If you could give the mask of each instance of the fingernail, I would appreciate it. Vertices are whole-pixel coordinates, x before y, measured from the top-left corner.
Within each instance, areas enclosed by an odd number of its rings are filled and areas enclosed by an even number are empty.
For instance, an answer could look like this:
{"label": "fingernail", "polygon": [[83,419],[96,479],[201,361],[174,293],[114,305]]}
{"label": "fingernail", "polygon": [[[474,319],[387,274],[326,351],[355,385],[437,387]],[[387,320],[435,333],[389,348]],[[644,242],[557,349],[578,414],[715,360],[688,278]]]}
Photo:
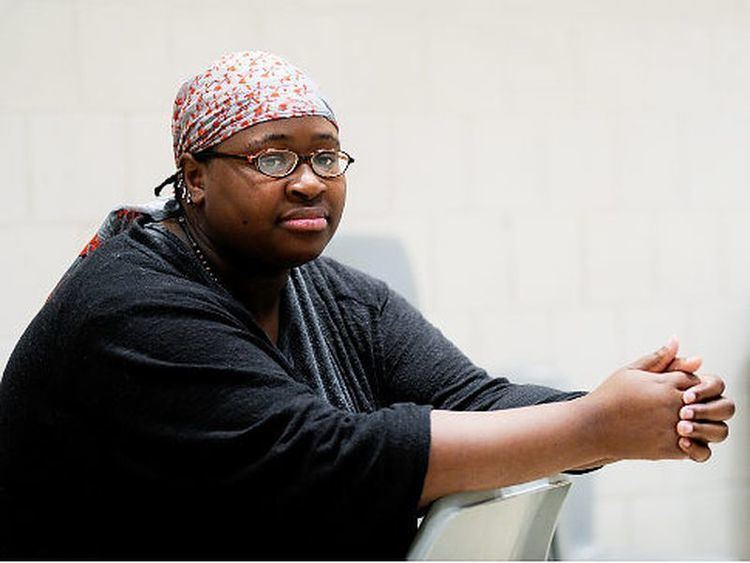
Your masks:
{"label": "fingernail", "polygon": [[692,433],[694,429],[694,425],[689,422],[685,421],[680,421],[678,424],[678,433],[679,433],[683,435],[689,434],[693,434]]}
{"label": "fingernail", "polygon": [[666,345],[667,347],[671,347],[673,344],[677,343],[678,339],[676,335],[673,335],[669,337],[669,338]]}
{"label": "fingernail", "polygon": [[680,446],[686,449],[690,447],[692,443],[691,442],[689,439],[685,438],[681,438],[680,441]]}
{"label": "fingernail", "polygon": [[683,399],[684,403],[689,404],[695,402],[696,398],[696,394],[692,391],[688,391],[683,394]]}
{"label": "fingernail", "polygon": [[682,419],[687,419],[685,420],[693,419],[695,415],[694,410],[686,407],[684,407],[681,411],[680,415]]}

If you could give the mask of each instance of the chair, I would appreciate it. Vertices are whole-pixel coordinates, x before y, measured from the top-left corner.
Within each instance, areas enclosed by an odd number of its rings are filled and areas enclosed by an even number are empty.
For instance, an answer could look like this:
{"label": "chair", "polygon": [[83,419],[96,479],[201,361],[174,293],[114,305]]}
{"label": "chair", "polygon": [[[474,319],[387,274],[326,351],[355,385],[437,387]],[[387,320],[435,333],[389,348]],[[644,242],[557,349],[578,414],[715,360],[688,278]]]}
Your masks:
{"label": "chair", "polygon": [[571,484],[567,478],[559,475],[514,486],[478,492],[452,494],[440,499],[433,504],[422,521],[407,556],[407,560],[546,560],[560,511]]}
{"label": "chair", "polygon": [[325,251],[326,255],[378,278],[384,281],[414,306],[418,307],[417,293],[413,274],[406,249],[398,239],[387,236],[347,235],[338,234],[331,242]]}

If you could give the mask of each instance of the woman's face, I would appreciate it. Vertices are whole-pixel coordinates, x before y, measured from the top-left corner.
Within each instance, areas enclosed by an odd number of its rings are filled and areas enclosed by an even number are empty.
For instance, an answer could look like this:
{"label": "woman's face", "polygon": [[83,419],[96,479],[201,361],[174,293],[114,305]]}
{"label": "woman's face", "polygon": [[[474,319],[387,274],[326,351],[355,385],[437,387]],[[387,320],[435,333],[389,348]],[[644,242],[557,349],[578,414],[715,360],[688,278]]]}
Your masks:
{"label": "woman's face", "polygon": [[[275,178],[264,175],[247,161],[215,158],[198,165],[195,178],[187,172],[189,183],[202,186],[203,190],[190,189],[202,229],[220,255],[235,267],[253,270],[278,270],[300,265],[317,257],[332,237],[339,223],[345,203],[346,181],[343,175],[335,178],[323,178],[315,174],[308,163],[302,163],[287,177]],[[321,116],[282,119],[259,124],[239,132],[212,149],[219,152],[250,155],[266,148],[287,149],[304,156],[319,149],[339,149],[338,132],[331,122]]]}

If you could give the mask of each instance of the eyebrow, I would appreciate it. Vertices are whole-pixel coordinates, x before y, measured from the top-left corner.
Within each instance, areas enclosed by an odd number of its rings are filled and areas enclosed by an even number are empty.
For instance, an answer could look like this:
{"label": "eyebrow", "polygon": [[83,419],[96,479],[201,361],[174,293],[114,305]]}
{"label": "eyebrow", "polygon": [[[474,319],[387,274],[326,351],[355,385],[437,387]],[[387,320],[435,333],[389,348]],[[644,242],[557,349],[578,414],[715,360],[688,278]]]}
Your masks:
{"label": "eyebrow", "polygon": [[[247,144],[248,151],[251,151],[258,148],[267,143],[274,141],[288,141],[293,138],[291,136],[279,133],[269,133],[258,138],[249,140]],[[339,141],[337,136],[330,133],[318,133],[313,136],[313,140],[317,141],[320,140],[328,140],[333,141],[338,144]]]}
{"label": "eyebrow", "polygon": [[338,142],[339,140],[337,136],[330,133],[319,133],[313,136],[314,141],[315,140],[331,140],[335,142]]}

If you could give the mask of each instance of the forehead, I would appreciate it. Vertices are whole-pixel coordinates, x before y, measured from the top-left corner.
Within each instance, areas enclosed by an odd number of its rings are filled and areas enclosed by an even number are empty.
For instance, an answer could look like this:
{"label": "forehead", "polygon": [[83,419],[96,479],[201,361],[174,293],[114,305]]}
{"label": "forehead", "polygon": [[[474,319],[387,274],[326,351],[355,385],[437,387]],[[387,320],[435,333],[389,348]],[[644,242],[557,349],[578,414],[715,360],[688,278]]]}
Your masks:
{"label": "forehead", "polygon": [[218,148],[242,150],[249,147],[256,148],[275,143],[287,144],[291,146],[306,146],[323,141],[329,141],[338,142],[338,130],[328,119],[318,116],[286,118],[266,122],[255,125],[238,132],[220,144]]}

